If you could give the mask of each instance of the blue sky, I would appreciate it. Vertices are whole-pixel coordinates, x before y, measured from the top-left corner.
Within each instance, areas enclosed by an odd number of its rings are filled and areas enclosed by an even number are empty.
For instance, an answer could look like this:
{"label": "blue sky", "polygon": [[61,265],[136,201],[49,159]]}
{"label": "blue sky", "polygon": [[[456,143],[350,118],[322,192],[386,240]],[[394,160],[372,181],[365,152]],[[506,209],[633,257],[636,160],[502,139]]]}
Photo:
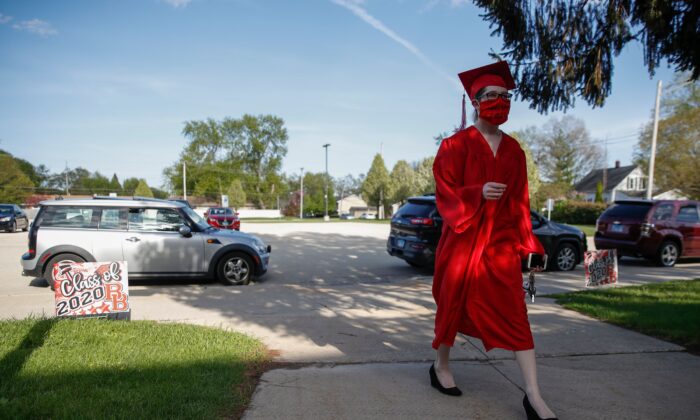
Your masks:
{"label": "blue sky", "polygon": [[[287,173],[324,170],[324,143],[329,143],[329,173],[334,176],[365,173],[381,146],[389,170],[400,159],[414,161],[435,154],[434,136],[459,124],[461,96],[456,73],[491,62],[487,52],[500,49],[500,38],[492,38],[488,26],[479,16],[480,10],[465,0],[122,0],[54,1],[0,0],[0,147],[35,164],[43,163],[53,171],[79,166],[111,176],[146,178],[151,186],[162,185],[162,170],[176,160],[187,140],[181,134],[184,121],[271,113],[284,119],[289,132],[288,153],[282,168]],[[609,162],[630,163],[639,127],[650,119],[658,78],[669,84],[674,73],[663,65],[651,80],[643,64],[641,45],[630,45],[616,60],[612,94],[604,108],[593,110],[581,100],[567,114],[583,119],[593,139],[610,138]],[[545,123],[552,114],[542,116],[522,103],[513,103],[510,120],[502,127],[507,132]]]}

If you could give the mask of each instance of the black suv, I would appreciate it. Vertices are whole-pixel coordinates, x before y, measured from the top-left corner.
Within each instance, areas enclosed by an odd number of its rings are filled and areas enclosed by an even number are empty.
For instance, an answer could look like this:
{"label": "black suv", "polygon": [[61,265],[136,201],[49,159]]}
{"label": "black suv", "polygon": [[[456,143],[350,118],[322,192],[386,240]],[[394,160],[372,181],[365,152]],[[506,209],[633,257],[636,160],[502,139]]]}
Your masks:
{"label": "black suv", "polygon": [[[442,232],[442,219],[438,212],[434,195],[428,195],[417,197],[412,197],[400,208],[392,218],[390,235],[387,242],[387,252],[391,255],[405,260],[408,264],[418,267],[430,266],[434,264],[435,251]],[[549,259],[548,269],[567,271],[573,270],[582,260],[584,253],[587,249],[586,235],[580,230],[568,225],[552,222],[531,210],[531,219],[534,232],[544,247]]]}
{"label": "black suv", "polygon": [[29,224],[27,215],[19,206],[12,204],[0,204],[0,229],[9,232],[14,232],[20,229],[26,232],[29,228]]}

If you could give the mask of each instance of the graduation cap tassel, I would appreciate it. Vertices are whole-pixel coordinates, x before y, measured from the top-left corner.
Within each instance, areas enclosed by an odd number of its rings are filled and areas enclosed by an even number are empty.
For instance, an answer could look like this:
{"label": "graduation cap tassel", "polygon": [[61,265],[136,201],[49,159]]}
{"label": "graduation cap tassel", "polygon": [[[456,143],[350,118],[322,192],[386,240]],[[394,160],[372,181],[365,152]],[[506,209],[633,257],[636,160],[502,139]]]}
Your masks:
{"label": "graduation cap tassel", "polygon": [[466,105],[465,94],[463,94],[462,103],[462,117],[461,121],[460,130],[461,130],[465,129],[466,125]]}

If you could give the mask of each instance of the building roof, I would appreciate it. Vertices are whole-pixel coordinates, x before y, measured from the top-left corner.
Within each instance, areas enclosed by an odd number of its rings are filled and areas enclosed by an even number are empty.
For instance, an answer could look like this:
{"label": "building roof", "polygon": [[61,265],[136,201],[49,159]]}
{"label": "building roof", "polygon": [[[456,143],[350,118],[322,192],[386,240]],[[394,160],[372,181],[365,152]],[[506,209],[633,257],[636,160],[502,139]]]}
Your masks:
{"label": "building roof", "polygon": [[[637,165],[631,165],[629,166],[625,166],[609,168],[607,170],[607,184],[605,190],[607,193],[619,184],[633,171],[637,168]],[[598,182],[603,182],[603,177],[604,169],[596,169],[591,172],[575,185],[574,189],[579,192],[590,192],[592,193],[596,191]]]}

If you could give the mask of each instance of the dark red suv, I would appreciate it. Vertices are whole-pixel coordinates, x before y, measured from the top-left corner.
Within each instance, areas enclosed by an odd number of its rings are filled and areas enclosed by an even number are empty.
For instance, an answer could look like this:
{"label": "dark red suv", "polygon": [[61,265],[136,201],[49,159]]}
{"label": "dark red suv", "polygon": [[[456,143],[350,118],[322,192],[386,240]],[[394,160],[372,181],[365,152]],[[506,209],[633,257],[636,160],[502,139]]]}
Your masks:
{"label": "dark red suv", "polygon": [[676,200],[651,201],[643,200],[622,200],[616,202],[599,217],[594,240],[597,249],[617,249],[620,256],[634,256],[655,260],[662,266],[673,267],[680,257],[700,257],[700,201]]}

